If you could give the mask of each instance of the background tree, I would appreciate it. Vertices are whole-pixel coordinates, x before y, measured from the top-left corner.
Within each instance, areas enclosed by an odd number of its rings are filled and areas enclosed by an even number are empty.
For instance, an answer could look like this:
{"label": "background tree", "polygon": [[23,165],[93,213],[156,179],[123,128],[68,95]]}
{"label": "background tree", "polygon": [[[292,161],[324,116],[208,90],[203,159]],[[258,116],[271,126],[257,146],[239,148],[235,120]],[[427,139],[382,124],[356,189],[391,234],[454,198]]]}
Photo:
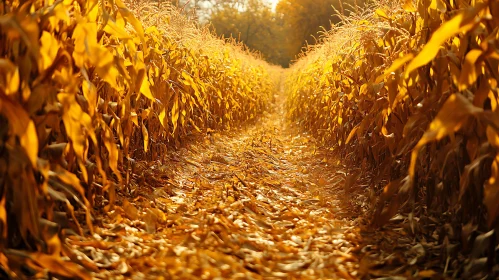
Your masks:
{"label": "background tree", "polygon": [[284,56],[281,45],[284,34],[282,18],[277,17],[269,5],[263,5],[261,0],[247,0],[245,1],[227,1],[218,5],[213,11],[210,18],[210,24],[217,34],[229,38],[231,37],[242,42],[251,49],[258,51],[271,63],[285,65],[290,58]]}
{"label": "background tree", "polygon": [[348,14],[350,10],[354,10],[356,5],[362,6],[367,0],[280,0],[274,12],[267,0],[205,0],[204,13],[209,14],[208,18],[212,27],[217,34],[228,38],[232,37],[243,43],[251,49],[261,52],[265,59],[272,63],[287,67],[307,44],[312,45],[316,43],[321,31],[330,29],[332,24],[340,24],[340,17],[336,14],[341,13]]}
{"label": "background tree", "polygon": [[364,0],[316,0],[312,1],[306,0],[281,0],[278,4],[276,10],[277,17],[282,18],[284,25],[284,29],[287,34],[286,41],[281,44],[287,46],[285,51],[290,58],[294,58],[307,44],[311,45],[315,44],[320,36],[321,31],[330,30],[333,24],[339,24],[341,20],[338,13],[347,15],[358,6],[362,6],[368,1]]}

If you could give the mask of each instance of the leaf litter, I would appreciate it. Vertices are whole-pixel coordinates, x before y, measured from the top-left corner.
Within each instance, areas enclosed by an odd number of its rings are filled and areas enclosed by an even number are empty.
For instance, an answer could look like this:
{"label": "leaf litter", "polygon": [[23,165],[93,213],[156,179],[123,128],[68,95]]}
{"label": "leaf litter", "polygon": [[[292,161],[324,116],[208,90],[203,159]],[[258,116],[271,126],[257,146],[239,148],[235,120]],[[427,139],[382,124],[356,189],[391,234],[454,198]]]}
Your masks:
{"label": "leaf litter", "polygon": [[101,215],[99,226],[94,227],[95,232],[91,238],[73,237],[66,241],[73,254],[73,261],[92,271],[92,277],[98,279],[372,279],[397,275],[403,279],[415,276],[430,277],[437,273],[421,262],[430,259],[424,246],[408,235],[405,229],[393,226],[379,231],[369,230],[368,222],[362,212],[365,199],[361,193],[348,193],[344,185],[358,183],[357,176],[350,176],[343,165],[327,156],[328,151],[315,146],[314,140],[306,134],[284,124],[279,112],[266,114],[256,125],[237,131],[211,135],[206,139],[187,144],[177,152],[169,152],[169,162],[138,162],[130,193],[119,193],[115,208]]}

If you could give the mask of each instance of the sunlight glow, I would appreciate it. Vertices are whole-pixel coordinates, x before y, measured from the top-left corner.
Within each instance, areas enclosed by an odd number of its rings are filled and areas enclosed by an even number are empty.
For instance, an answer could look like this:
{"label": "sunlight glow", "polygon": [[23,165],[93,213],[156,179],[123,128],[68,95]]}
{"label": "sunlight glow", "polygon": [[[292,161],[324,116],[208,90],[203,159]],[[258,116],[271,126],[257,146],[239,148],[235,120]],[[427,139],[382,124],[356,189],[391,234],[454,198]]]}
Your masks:
{"label": "sunlight glow", "polygon": [[267,0],[267,1],[271,6],[274,11],[276,7],[276,6],[280,0]]}

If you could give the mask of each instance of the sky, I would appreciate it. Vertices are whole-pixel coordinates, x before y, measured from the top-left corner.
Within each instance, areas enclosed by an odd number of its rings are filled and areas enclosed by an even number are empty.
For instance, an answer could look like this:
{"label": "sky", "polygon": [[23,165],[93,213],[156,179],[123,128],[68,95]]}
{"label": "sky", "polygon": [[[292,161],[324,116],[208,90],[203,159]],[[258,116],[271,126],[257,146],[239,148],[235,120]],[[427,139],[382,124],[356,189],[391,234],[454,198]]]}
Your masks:
{"label": "sky", "polygon": [[279,1],[280,0],[266,0],[272,5],[272,8],[274,11],[277,4]]}
{"label": "sky", "polygon": [[[280,0],[263,0],[270,4],[271,7],[274,12],[277,5]],[[202,6],[205,8],[209,8],[211,6],[211,2],[207,1],[209,2],[202,2]],[[184,2],[185,4],[185,1]]]}

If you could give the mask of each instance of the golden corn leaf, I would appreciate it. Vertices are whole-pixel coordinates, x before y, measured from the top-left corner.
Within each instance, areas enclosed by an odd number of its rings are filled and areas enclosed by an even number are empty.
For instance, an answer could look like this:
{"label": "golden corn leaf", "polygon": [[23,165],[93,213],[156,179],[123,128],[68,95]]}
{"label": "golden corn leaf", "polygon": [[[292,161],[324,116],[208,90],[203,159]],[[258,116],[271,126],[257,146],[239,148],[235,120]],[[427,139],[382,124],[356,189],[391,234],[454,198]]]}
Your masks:
{"label": "golden corn leaf", "polygon": [[87,17],[90,22],[96,22],[99,16],[99,1],[97,0],[89,0],[85,2],[86,6],[86,12],[87,12],[85,16]]}
{"label": "golden corn leaf", "polygon": [[35,125],[21,105],[16,102],[14,102],[8,97],[0,92],[0,113],[6,117],[9,122],[9,128],[15,136],[19,137],[21,146],[25,151],[33,167],[36,168],[38,156],[38,147],[39,149],[38,137]]}
{"label": "golden corn leaf", "polygon": [[346,140],[345,144],[348,144],[352,139],[355,134],[359,128],[360,127],[360,123],[359,125],[355,126],[350,132]]}
{"label": "golden corn leaf", "polygon": [[194,80],[189,74],[184,71],[183,73],[182,71],[182,77],[184,78],[183,83],[186,85],[191,86],[194,91],[195,96],[196,96],[198,101],[203,102],[204,99],[203,98],[200,93],[199,87],[198,86],[199,82],[194,81]]}
{"label": "golden corn leaf", "polygon": [[98,96],[97,89],[90,81],[85,80],[82,84],[82,90],[83,94],[86,99],[89,106],[89,107],[88,111],[91,117],[95,114],[98,100]]}
{"label": "golden corn leaf", "polygon": [[120,14],[121,14],[123,18],[129,22],[133,27],[141,41],[143,45],[143,50],[147,53],[148,48],[146,46],[146,42],[144,34],[144,31],[141,22],[137,20],[133,14],[124,4],[121,0],[116,0],[116,5],[118,6]]}
{"label": "golden corn leaf", "polygon": [[176,93],[174,99],[173,103],[172,112],[171,110],[172,115],[173,133],[175,133],[177,128],[180,110],[179,107],[179,101],[178,96]]}
{"label": "golden corn leaf", "polygon": [[142,80],[140,88],[140,93],[142,94],[150,100],[155,102],[156,100],[152,93],[150,88],[150,84],[148,79],[144,74],[144,78]]}
{"label": "golden corn leaf", "polygon": [[18,17],[13,16],[12,14],[8,14],[0,17],[0,24],[5,30],[9,38],[22,41],[27,47],[27,50],[30,54],[32,58],[36,61],[38,60],[39,52],[39,39],[40,29],[37,22],[34,17],[26,15],[22,16],[20,21]]}
{"label": "golden corn leaf", "polygon": [[149,143],[149,134],[147,129],[145,125],[143,123],[142,125],[142,131],[144,150],[147,154],[148,151]]}
{"label": "golden corn leaf", "polygon": [[474,20],[479,11],[487,6],[482,3],[473,8],[470,8],[460,13],[448,21],[442,24],[433,34],[431,38],[421,51],[410,63],[407,67],[405,74],[405,78],[409,77],[410,73],[420,67],[424,66],[435,58],[439,51],[441,46],[449,39],[459,33],[468,31],[474,26],[475,22]]}
{"label": "golden corn leaf", "polygon": [[70,17],[68,10],[68,6],[72,3],[65,3],[69,1],[64,1],[55,4],[52,11],[53,11],[53,16],[49,17],[49,21],[52,27],[53,28],[58,31],[59,29],[59,22],[63,22],[64,24],[69,25],[71,20]]}
{"label": "golden corn leaf", "polygon": [[499,198],[499,155],[497,155],[492,165],[492,175],[488,181],[484,185],[484,194],[483,203],[487,208],[488,220],[488,224],[490,228],[493,225],[499,213],[499,202],[498,204]]}
{"label": "golden corn leaf", "polygon": [[162,126],[164,127],[162,128],[167,128],[167,125],[168,121],[166,115],[166,108],[163,107],[158,117]]}
{"label": "golden corn leaf", "polygon": [[109,166],[116,176],[121,177],[120,173],[118,169],[118,154],[119,154],[117,146],[114,140],[113,134],[110,128],[105,124],[103,124],[104,130],[105,130],[104,137],[104,144],[109,154]]}
{"label": "golden corn leaf", "polygon": [[20,86],[20,82],[19,71],[16,65],[11,62],[10,60],[6,59],[0,59],[0,88],[4,91],[7,96],[12,95],[18,92]]}
{"label": "golden corn leaf", "polygon": [[442,13],[446,12],[447,8],[445,2],[442,0],[432,0],[430,6],[430,8],[438,11]]}
{"label": "golden corn leaf", "polygon": [[26,128],[25,126],[25,133],[23,133],[20,137],[20,143],[21,145],[25,150],[33,166],[36,166],[36,162],[38,157],[38,138],[36,128],[34,122],[31,120],[29,120],[27,126]]}
{"label": "golden corn leaf", "polygon": [[97,143],[92,122],[92,120],[88,114],[84,112],[76,101],[75,95],[70,93],[59,93],[57,96],[62,105],[64,110],[63,112],[62,119],[68,136],[71,140],[71,145],[79,159],[83,162],[85,162],[87,145],[87,136],[82,131],[82,126],[83,126],[95,145]]}
{"label": "golden corn leaf", "polygon": [[126,32],[124,28],[118,25],[114,20],[110,19],[107,22],[107,23],[103,30],[108,33],[116,37],[117,38],[124,40],[132,39],[132,37]]}
{"label": "golden corn leaf", "polygon": [[403,9],[408,12],[416,12],[417,10],[414,5],[413,2],[413,0],[405,0],[403,5]]}
{"label": "golden corn leaf", "polygon": [[482,50],[474,49],[467,53],[461,72],[459,80],[458,86],[461,91],[466,89],[476,81],[478,77],[478,70],[481,64],[477,63],[483,52]]}
{"label": "golden corn leaf", "polygon": [[8,229],[6,205],[6,196],[2,196],[1,200],[0,201],[0,227],[2,230],[2,232],[0,232],[0,236],[4,239],[7,239]]}
{"label": "golden corn leaf", "polygon": [[138,116],[136,112],[131,112],[130,115],[130,119],[134,125],[135,124],[138,127],[139,126],[138,121]]}
{"label": "golden corn leaf", "polygon": [[41,71],[46,69],[51,66],[55,59],[59,50],[59,43],[52,33],[46,32],[48,31],[43,31],[42,35],[40,39],[40,52],[41,56],[39,60],[39,67]]}
{"label": "golden corn leaf", "polygon": [[109,69],[114,62],[114,56],[111,51],[104,47],[100,45],[96,44],[97,45],[89,46],[88,50],[88,54],[87,61],[89,61],[95,68]]}
{"label": "golden corn leaf", "polygon": [[439,112],[415,147],[412,153],[409,171],[409,175],[414,179],[417,158],[420,149],[428,143],[439,140],[448,135],[460,129],[461,125],[471,116],[478,113],[483,112],[483,109],[473,106],[473,104],[461,94],[452,94],[447,100]]}
{"label": "golden corn leaf", "polygon": [[375,12],[375,13],[378,17],[383,18],[389,19],[389,17],[387,16],[386,12],[381,9],[377,9]]}
{"label": "golden corn leaf", "polygon": [[397,59],[396,59],[388,69],[384,71],[383,75],[379,76],[376,80],[375,83],[381,83],[386,76],[389,75],[394,72],[401,68],[403,65],[409,61],[414,58],[414,54],[410,53],[411,54],[404,55],[404,56]]}
{"label": "golden corn leaf", "polygon": [[89,63],[96,68],[96,73],[105,81],[115,89],[120,91],[120,88],[117,83],[117,78],[120,74],[114,65],[114,56],[112,52],[106,48],[100,45],[93,45],[95,46],[90,46],[88,51],[91,55],[87,57]]}
{"label": "golden corn leaf", "polygon": [[74,46],[73,56],[76,66],[83,68],[86,62],[92,54],[89,49],[92,47],[100,48],[97,42],[97,27],[95,23],[83,21],[79,22],[73,32],[73,36],[72,37],[75,42],[75,48]]}

